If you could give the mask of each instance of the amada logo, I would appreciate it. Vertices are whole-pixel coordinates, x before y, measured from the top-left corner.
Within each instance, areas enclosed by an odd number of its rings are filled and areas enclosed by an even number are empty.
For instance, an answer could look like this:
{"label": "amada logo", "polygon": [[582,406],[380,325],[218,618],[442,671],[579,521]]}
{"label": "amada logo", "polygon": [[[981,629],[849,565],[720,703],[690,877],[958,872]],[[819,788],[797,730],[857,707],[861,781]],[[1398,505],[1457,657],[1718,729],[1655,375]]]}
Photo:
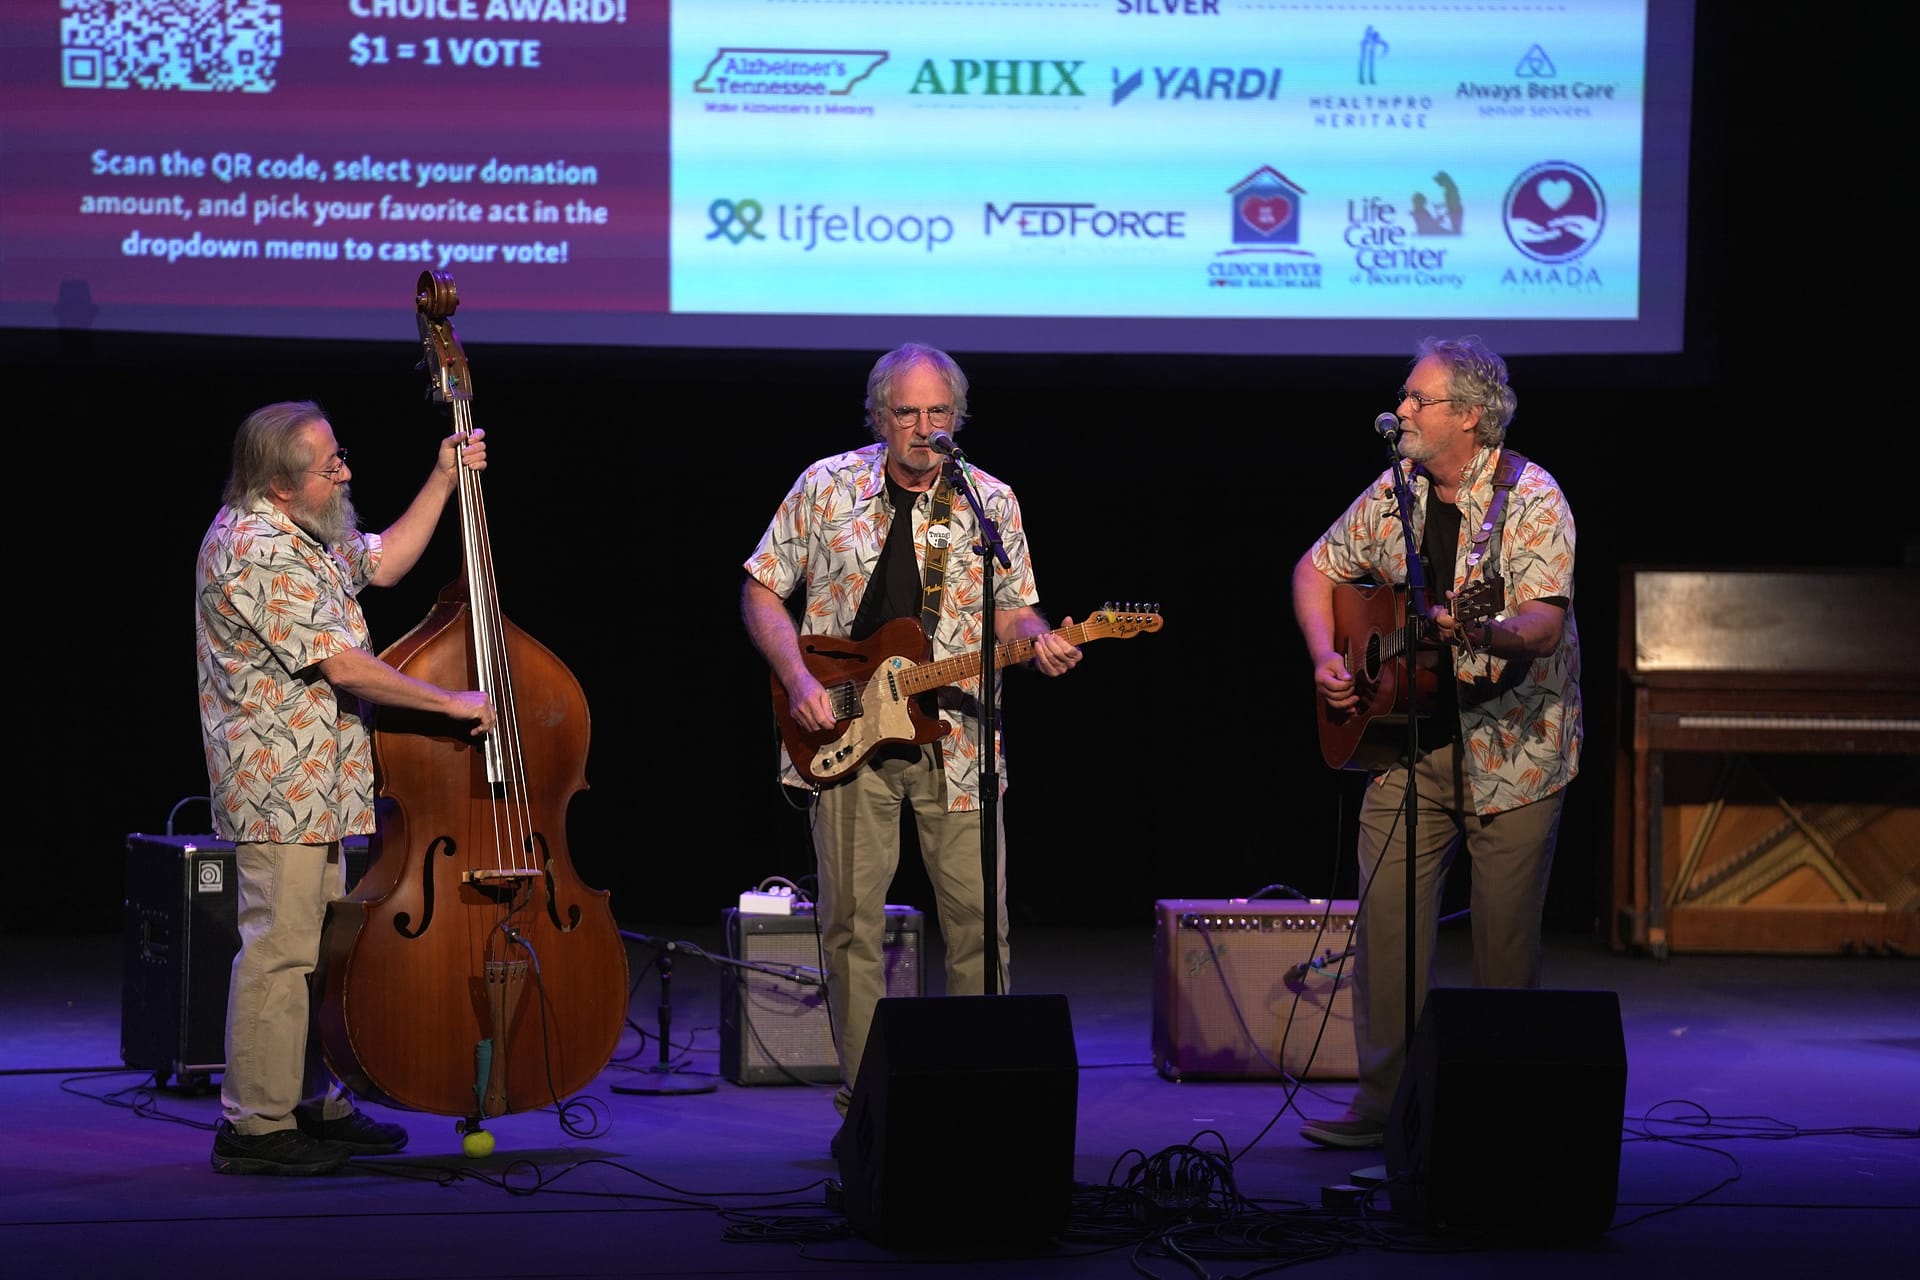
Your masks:
{"label": "amada logo", "polygon": [[1507,235],[1516,248],[1535,261],[1561,265],[1578,259],[1598,240],[1605,226],[1605,197],[1597,181],[1582,168],[1564,161],[1549,161],[1532,166],[1517,177],[1507,194],[1502,209]]}
{"label": "amada logo", "polygon": [[724,239],[735,245],[773,238],[810,252],[823,245],[881,246],[902,245],[921,247],[930,253],[953,238],[953,222],[943,215],[891,214],[855,205],[840,210],[819,203],[811,206],[779,204],[772,206],[771,220],[766,206],[754,198],[736,200],[721,197],[710,202],[708,213],[713,228],[704,238],[709,241]]}

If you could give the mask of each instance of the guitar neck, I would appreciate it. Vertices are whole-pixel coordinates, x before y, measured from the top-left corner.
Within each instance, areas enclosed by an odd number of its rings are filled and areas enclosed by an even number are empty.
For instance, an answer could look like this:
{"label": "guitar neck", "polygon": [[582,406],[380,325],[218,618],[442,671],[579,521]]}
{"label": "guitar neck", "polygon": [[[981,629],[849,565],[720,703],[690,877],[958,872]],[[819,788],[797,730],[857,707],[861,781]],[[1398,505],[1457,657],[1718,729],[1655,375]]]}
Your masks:
{"label": "guitar neck", "polygon": [[[979,674],[981,667],[980,651],[976,651],[912,667],[899,674],[899,687],[903,693],[911,695],[957,684]],[[1023,637],[1018,640],[996,644],[994,666],[997,670],[1026,661],[1032,657],[1036,637]],[[1079,647],[1093,637],[1087,623],[1078,623],[1050,632]]]}

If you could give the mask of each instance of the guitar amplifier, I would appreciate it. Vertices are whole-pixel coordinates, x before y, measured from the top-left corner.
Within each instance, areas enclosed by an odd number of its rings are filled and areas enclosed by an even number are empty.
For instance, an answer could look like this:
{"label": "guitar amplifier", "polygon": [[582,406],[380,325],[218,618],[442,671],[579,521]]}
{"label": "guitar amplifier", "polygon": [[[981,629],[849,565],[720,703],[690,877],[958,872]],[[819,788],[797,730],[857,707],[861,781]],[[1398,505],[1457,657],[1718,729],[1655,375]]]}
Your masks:
{"label": "guitar amplifier", "polygon": [[[231,964],[240,946],[237,929],[237,872],[232,844],[209,835],[152,835],[133,833],[125,838],[121,1057],[128,1066],[152,1070],[159,1085],[176,1076],[182,1085],[204,1088],[207,1076],[224,1070],[224,1031]],[[355,836],[343,841],[349,887],[363,874],[369,860],[367,837]]]}
{"label": "guitar amplifier", "polygon": [[[725,965],[721,978],[721,1063],[723,1076],[737,1085],[835,1083],[842,1079],[830,1021],[815,920],[810,909],[790,915],[760,915],[728,909],[723,916],[729,955],[744,966]],[[887,905],[884,947],[887,997],[924,996],[923,913],[908,906]]]}
{"label": "guitar amplifier", "polygon": [[1174,900],[1156,902],[1153,1008],[1153,1050],[1156,1070],[1167,1079],[1302,1079],[1347,1080],[1358,1078],[1352,1019],[1352,941],[1357,902],[1337,900]]}

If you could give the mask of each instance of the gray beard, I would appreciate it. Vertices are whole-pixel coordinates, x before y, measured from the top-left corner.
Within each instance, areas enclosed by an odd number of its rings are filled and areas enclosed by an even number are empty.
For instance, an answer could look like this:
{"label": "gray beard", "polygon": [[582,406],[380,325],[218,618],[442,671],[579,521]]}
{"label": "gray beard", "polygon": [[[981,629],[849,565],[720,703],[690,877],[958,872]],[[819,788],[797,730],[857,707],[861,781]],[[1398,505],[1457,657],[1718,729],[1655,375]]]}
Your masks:
{"label": "gray beard", "polygon": [[345,540],[359,529],[358,515],[346,486],[337,486],[332,498],[318,511],[294,511],[289,514],[299,527],[323,545],[332,546]]}

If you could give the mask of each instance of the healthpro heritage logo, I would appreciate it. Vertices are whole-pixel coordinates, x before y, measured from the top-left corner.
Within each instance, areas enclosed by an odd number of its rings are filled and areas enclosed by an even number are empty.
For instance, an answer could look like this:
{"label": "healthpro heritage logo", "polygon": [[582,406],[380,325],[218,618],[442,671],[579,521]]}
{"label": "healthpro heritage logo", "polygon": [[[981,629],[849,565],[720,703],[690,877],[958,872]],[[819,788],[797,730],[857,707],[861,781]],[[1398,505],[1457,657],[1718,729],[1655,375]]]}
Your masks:
{"label": "healthpro heritage logo", "polygon": [[775,204],[769,207],[754,198],[718,198],[709,203],[708,214],[712,227],[704,239],[744,246],[771,241],[797,247],[803,252],[839,247],[854,251],[883,251],[909,247],[930,253],[953,240],[954,226],[948,216],[913,213],[899,214],[856,204],[839,208],[823,204]]}
{"label": "healthpro heritage logo", "polygon": [[1377,92],[1380,60],[1390,51],[1390,45],[1377,29],[1368,25],[1359,43],[1357,83],[1360,87],[1353,92],[1311,94],[1305,99],[1311,123],[1315,129],[1382,131],[1425,131],[1433,104],[1432,95],[1402,92]]}
{"label": "healthpro heritage logo", "polygon": [[1503,217],[1508,237],[1517,249],[1537,262],[1559,265],[1573,262],[1587,252],[1603,233],[1606,218],[1604,194],[1597,181],[1582,168],[1563,161],[1550,161],[1531,166],[1517,177],[1504,198]]}
{"label": "healthpro heritage logo", "polygon": [[1273,167],[1263,165],[1227,190],[1232,247],[1219,251],[1208,267],[1209,288],[1321,288],[1321,267],[1312,251],[1298,247],[1306,190]]}

